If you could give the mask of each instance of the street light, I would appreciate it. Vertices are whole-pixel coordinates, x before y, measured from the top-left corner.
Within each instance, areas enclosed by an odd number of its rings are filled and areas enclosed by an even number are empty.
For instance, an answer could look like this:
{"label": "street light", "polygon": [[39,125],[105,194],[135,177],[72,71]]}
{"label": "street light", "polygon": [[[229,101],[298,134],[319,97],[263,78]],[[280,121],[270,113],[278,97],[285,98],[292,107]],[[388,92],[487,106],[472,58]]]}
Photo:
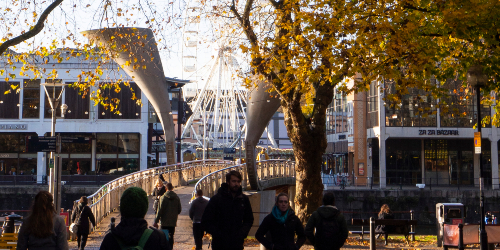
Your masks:
{"label": "street light", "polygon": [[[60,136],[56,136],[56,149],[57,157],[55,152],[51,152],[51,156],[50,158],[53,164],[52,168],[49,163],[49,172],[50,177],[49,186],[49,192],[53,195],[54,199],[54,204],[56,208],[56,212],[59,213],[61,206],[61,177],[62,167],[59,161],[60,160],[59,155],[61,151],[61,143]],[[43,84],[45,92],[51,107],[52,122],[51,131],[51,137],[55,137],[56,113],[57,106],[59,105],[62,95],[64,91],[64,86],[68,84],[56,82],[47,82]],[[61,108],[61,116],[63,119],[68,108],[67,104],[62,104],[60,108]],[[56,87],[61,87],[61,91],[58,97],[56,99]],[[49,92],[47,86],[52,87],[52,98]]]}
{"label": "street light", "polygon": [[[477,125],[479,136],[479,140],[481,140],[481,124],[480,101],[480,88],[484,86],[488,80],[488,76],[483,73],[482,66],[478,65],[473,65],[468,69],[467,76],[467,80],[470,85],[474,87],[476,91],[477,105]],[[484,182],[482,160],[482,151],[480,151],[479,154],[480,185],[480,209],[481,215],[480,226],[480,250],[488,250],[488,244],[487,233],[485,229],[485,223],[484,219],[485,215],[484,208],[484,195],[483,190]]]}

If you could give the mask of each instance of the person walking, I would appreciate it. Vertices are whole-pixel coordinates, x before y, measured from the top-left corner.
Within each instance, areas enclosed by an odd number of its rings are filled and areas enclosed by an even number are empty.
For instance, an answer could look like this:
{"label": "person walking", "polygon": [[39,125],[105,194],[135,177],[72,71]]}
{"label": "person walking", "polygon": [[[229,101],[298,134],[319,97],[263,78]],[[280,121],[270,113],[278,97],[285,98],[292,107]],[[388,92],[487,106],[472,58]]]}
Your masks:
{"label": "person walking", "polygon": [[94,215],[91,210],[87,205],[88,204],[88,200],[86,196],[82,196],[79,201],[78,205],[73,211],[71,220],[77,225],[77,233],[76,231],[77,237],[78,249],[84,250],[88,237],[90,230],[90,226],[89,219],[92,224],[94,228],[96,225],[96,223]]}
{"label": "person walking", "polygon": [[[388,233],[389,233],[393,231],[393,226],[387,225],[378,225],[375,230],[375,232],[377,235],[376,237],[377,239],[383,234],[386,240],[386,244],[387,243],[387,239]],[[394,216],[392,212],[387,204],[383,204],[378,214],[378,219],[394,219]]]}
{"label": "person walking", "polygon": [[175,229],[177,222],[178,216],[182,210],[180,200],[177,194],[173,190],[173,186],[170,182],[167,185],[167,192],[160,197],[159,207],[155,217],[154,227],[158,228],[158,222],[161,222],[161,230],[168,230],[169,237],[169,242],[172,249],[173,249]]}
{"label": "person walking", "polygon": [[30,213],[29,217],[27,217],[22,225],[18,234],[17,249],[21,250],[32,249],[44,249],[51,250],[49,249],[67,250],[69,249],[65,222],[63,218],[57,215],[54,207],[52,194],[46,191],[40,191],[35,197]]}
{"label": "person walking", "polygon": [[161,179],[159,179],[156,181],[155,188],[152,193],[153,199],[154,197],[153,209],[155,213],[156,214],[158,207],[159,201],[161,197],[165,192],[166,194],[166,189]]}
{"label": "person walking", "polygon": [[196,199],[195,199],[191,202],[191,206],[189,210],[189,216],[193,222],[193,235],[195,243],[196,249],[197,250],[201,250],[202,248],[202,240],[204,233],[204,231],[201,224],[202,217],[205,209],[208,203],[208,200],[203,197],[203,192],[200,188],[196,192]]}
{"label": "person walking", "polygon": [[305,233],[307,237],[314,246],[315,250],[321,250],[325,249],[332,250],[338,250],[343,246],[348,236],[347,224],[344,216],[340,212],[335,205],[335,198],[332,192],[324,193],[323,200],[323,205],[316,210],[311,216],[306,225],[305,229]]}
{"label": "person walking", "polygon": [[[303,226],[299,219],[289,205],[289,199],[288,195],[284,193],[280,193],[276,198],[276,202],[271,213],[264,218],[256,233],[255,237],[262,245],[268,249],[279,250],[297,250],[303,245],[306,239]],[[270,239],[265,235],[270,232]],[[295,242],[295,235],[297,235],[297,239]]]}
{"label": "person walking", "polygon": [[206,232],[212,235],[212,248],[215,250],[223,250],[227,249],[235,250],[239,250],[243,249],[244,240],[247,236],[250,230],[254,220],[253,214],[249,199],[246,195],[243,194],[241,185],[242,177],[238,171],[233,170],[226,174],[226,183],[223,183],[216,194],[211,198],[206,207],[202,219],[202,225]]}
{"label": "person walking", "polygon": [[171,248],[164,233],[157,229],[148,226],[147,222],[144,218],[148,211],[149,201],[146,192],[142,189],[138,187],[128,187],[123,193],[120,199],[120,212],[121,218],[120,223],[105,236],[100,247],[101,250],[120,250],[127,247],[131,247],[140,246],[144,249],[153,250],[171,250]]}

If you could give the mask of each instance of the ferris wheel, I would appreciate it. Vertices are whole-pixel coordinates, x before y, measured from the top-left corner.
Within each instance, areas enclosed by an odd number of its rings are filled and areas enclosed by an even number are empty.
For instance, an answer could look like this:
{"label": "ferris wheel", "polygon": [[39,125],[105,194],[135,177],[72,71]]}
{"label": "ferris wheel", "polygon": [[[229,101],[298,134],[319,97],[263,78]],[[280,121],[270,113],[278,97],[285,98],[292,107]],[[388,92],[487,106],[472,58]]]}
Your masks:
{"label": "ferris wheel", "polygon": [[248,96],[247,90],[241,85],[241,79],[238,75],[241,69],[233,48],[226,45],[229,44],[222,34],[223,28],[219,27],[217,33],[213,30],[207,31],[214,24],[202,19],[202,9],[201,2],[195,0],[189,2],[186,8],[182,47],[183,78],[192,82],[191,86],[194,90],[188,91],[186,100],[190,106],[193,114],[186,123],[181,134],[181,138],[185,138],[186,134],[192,133],[199,146],[205,149],[209,147],[216,148],[234,148],[245,134],[246,114],[246,108]]}

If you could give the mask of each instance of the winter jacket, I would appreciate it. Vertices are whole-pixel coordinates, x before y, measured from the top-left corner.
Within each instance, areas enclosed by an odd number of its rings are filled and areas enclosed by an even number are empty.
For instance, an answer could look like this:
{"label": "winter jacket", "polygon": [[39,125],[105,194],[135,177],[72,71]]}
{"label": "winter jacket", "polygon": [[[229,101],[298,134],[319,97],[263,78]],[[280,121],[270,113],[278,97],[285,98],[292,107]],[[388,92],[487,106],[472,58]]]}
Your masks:
{"label": "winter jacket", "polygon": [[208,203],[208,200],[202,197],[197,197],[196,199],[192,201],[191,206],[189,212],[189,216],[193,222],[194,223],[201,223],[202,217],[205,209]]}
{"label": "winter jacket", "polygon": [[[289,209],[287,217],[284,224],[280,224],[277,220],[272,213],[266,216],[259,227],[256,233],[255,238],[263,245],[268,249],[279,250],[298,250],[304,243],[306,239],[303,226],[298,217],[297,217],[292,209]],[[264,236],[269,232],[270,234],[270,239]],[[297,234],[297,243],[294,238]]]}
{"label": "winter jacket", "polygon": [[[381,234],[392,233],[394,230],[394,226],[390,225],[378,225],[375,231],[377,234]],[[392,213],[387,213],[383,212],[378,215],[378,219],[394,219],[394,217]]]}
{"label": "winter jacket", "polygon": [[161,227],[176,227],[177,220],[178,216],[182,210],[180,200],[176,193],[172,191],[168,191],[160,198],[159,207],[155,219],[155,223],[161,222]]}
{"label": "winter jacket", "polygon": [[81,213],[79,222],[77,223],[78,227],[78,233],[83,234],[89,234],[90,230],[90,226],[89,219],[92,224],[95,228],[96,223],[95,218],[91,210],[87,205],[83,206],[80,202],[77,207],[74,210],[71,218],[73,222],[76,222],[77,216]]}
{"label": "winter jacket", "polygon": [[152,195],[155,200],[156,198],[156,197],[160,196],[160,197],[164,194],[166,193],[166,189],[165,186],[162,186],[159,190],[156,186],[155,189],[153,191]]}
{"label": "winter jacket", "polygon": [[[122,218],[120,223],[105,236],[101,244],[100,249],[103,250],[122,250],[118,242],[115,237],[117,237],[122,240],[125,245],[130,246],[137,246],[141,237],[143,233],[148,227],[146,220],[138,218]],[[145,245],[144,249],[153,250],[171,250],[170,245],[167,241],[164,233],[160,230],[150,227],[153,231]]]}
{"label": "winter jacket", "polygon": [[247,236],[252,226],[254,219],[252,209],[248,197],[242,193],[242,188],[239,189],[234,198],[229,190],[229,186],[227,183],[223,183],[219,189],[217,194],[211,198],[206,207],[202,219],[202,225],[206,232],[212,235],[212,247],[214,250],[227,249],[235,250],[236,249],[243,249],[244,240]]}
{"label": "winter jacket", "polygon": [[44,238],[38,238],[31,234],[30,233],[28,227],[27,229],[24,222],[21,227],[18,236],[17,249],[22,250],[31,249],[29,250],[34,250],[38,249],[42,250],[68,250],[69,248],[67,240],[67,234],[65,222],[63,218],[59,216],[54,213],[53,220],[53,228],[54,234],[48,237]]}
{"label": "winter jacket", "polygon": [[[348,236],[348,231],[347,224],[345,218],[335,206],[321,206],[312,214],[305,228],[305,233],[307,237],[314,246],[316,250],[331,249],[329,250],[338,249],[344,244]],[[320,240],[316,240],[315,229],[316,228],[321,225],[322,220],[326,220],[324,219],[330,220],[335,219],[336,223],[339,227],[340,234],[336,240],[336,242],[340,247],[337,247],[329,245],[327,243]]]}

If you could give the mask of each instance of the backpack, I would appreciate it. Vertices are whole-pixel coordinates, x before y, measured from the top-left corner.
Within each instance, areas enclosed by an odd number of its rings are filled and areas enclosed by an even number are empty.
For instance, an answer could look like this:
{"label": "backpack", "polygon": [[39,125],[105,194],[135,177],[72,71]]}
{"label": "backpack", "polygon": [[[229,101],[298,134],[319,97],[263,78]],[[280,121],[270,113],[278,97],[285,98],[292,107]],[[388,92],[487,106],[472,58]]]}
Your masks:
{"label": "backpack", "polygon": [[154,230],[147,228],[143,233],[139,241],[137,246],[131,246],[125,245],[125,243],[119,238],[113,235],[117,241],[120,246],[121,249],[124,250],[124,249],[128,250],[132,250],[134,249],[139,250],[143,250],[149,238],[153,231]]}
{"label": "backpack", "polygon": [[326,219],[327,218],[321,218],[319,225],[316,227],[315,240],[319,245],[324,246],[332,246],[337,249],[341,248],[344,244],[345,240],[341,239],[341,232],[340,227],[337,221],[337,216]]}

